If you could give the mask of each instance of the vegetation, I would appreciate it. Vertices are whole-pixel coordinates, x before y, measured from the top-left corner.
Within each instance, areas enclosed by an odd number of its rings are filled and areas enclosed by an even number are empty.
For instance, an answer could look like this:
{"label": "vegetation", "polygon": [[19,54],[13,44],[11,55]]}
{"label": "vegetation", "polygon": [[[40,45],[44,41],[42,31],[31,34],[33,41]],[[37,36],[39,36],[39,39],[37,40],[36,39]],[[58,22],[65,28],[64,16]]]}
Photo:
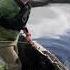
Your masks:
{"label": "vegetation", "polygon": [[6,70],[6,65],[2,64],[0,64],[0,70]]}
{"label": "vegetation", "polygon": [[0,17],[4,16],[5,18],[5,16],[10,18],[15,16],[15,14],[16,16],[18,12],[19,14],[19,8],[17,4],[14,0],[0,0]]}

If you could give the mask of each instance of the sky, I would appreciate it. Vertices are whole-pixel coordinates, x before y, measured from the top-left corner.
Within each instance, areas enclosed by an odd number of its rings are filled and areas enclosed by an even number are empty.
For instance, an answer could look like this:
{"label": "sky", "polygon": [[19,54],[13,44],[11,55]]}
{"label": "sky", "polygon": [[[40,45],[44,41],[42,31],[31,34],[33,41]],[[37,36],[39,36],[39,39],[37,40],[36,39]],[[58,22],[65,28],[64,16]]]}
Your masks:
{"label": "sky", "polygon": [[51,37],[55,37],[59,38],[59,35],[63,35],[67,33],[66,32],[70,30],[70,5],[68,4],[49,4],[48,6],[42,7],[32,8],[29,20],[27,25],[28,27],[28,29],[29,27],[32,33],[32,37],[35,38],[43,37],[44,35],[44,37],[47,36]]}

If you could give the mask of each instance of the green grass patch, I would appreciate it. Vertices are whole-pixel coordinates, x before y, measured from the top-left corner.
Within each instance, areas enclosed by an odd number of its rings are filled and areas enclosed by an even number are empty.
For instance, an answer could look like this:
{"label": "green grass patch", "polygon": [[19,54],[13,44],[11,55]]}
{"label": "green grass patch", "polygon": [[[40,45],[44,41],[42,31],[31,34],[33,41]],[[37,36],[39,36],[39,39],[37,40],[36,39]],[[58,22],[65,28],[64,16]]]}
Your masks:
{"label": "green grass patch", "polygon": [[7,70],[6,67],[6,65],[2,64],[0,64],[0,70]]}

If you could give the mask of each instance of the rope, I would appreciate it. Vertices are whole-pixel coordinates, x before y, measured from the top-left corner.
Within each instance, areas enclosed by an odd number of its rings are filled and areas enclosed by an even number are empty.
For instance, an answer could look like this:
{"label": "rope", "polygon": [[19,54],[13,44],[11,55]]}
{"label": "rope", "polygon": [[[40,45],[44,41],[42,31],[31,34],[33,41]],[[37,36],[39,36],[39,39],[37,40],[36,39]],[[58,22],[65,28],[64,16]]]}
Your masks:
{"label": "rope", "polygon": [[[0,41],[0,48],[11,47],[16,45],[12,43],[14,41]],[[23,44],[28,44],[28,42],[23,42],[19,41],[16,43]],[[10,44],[11,43],[13,44]]]}

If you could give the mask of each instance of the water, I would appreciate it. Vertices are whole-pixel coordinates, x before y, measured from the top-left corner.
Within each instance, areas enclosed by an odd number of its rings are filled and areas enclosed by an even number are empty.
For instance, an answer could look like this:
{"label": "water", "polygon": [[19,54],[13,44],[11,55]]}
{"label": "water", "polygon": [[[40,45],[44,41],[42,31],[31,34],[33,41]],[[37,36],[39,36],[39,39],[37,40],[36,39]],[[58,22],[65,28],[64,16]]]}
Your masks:
{"label": "water", "polygon": [[60,61],[64,63],[64,65],[68,67],[69,69],[70,70],[70,5],[68,4],[50,4],[47,6],[43,7],[33,8],[31,11],[30,17],[27,25],[30,29],[31,30],[33,39],[35,39],[37,41],[47,49],[48,49],[57,56],[60,60]]}
{"label": "water", "polygon": [[[50,52],[54,53],[66,67],[67,66],[70,69],[70,44],[69,41],[63,41],[67,39],[67,37],[61,38],[61,39],[56,39],[56,38],[49,38],[47,37],[45,38],[43,37],[43,38],[36,39],[41,45],[43,45],[46,49],[50,50]],[[65,38],[66,38],[66,39]],[[69,38],[68,38],[69,39]]]}

